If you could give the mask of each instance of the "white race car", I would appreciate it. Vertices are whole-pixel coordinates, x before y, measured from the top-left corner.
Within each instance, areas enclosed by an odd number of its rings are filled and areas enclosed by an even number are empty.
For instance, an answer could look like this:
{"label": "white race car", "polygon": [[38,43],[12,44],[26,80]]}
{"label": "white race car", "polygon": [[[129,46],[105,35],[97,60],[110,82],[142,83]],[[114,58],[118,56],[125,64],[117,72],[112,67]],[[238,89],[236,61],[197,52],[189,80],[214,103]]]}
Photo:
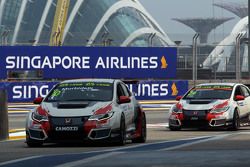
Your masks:
{"label": "white race car", "polygon": [[118,80],[104,79],[82,79],[80,80],[71,80],[62,82],[54,87],[45,98],[35,98],[34,103],[39,105],[36,109],[28,114],[26,125],[26,142],[28,146],[40,146],[46,142],[58,142],[68,140],[78,140],[83,141],[87,140],[91,141],[108,140],[112,140],[120,145],[124,145],[127,139],[130,139],[134,142],[146,142],[146,117],[140,106],[133,95],[122,81]]}
{"label": "white race car", "polygon": [[169,126],[170,130],[180,130],[181,128],[192,127],[206,128],[207,127],[226,127],[231,130],[237,130],[242,125],[249,125],[250,119],[250,92],[249,88],[242,84],[226,83],[211,83],[207,84],[202,84],[195,87],[190,90],[182,97],[177,97],[178,103],[172,106],[170,110]]}

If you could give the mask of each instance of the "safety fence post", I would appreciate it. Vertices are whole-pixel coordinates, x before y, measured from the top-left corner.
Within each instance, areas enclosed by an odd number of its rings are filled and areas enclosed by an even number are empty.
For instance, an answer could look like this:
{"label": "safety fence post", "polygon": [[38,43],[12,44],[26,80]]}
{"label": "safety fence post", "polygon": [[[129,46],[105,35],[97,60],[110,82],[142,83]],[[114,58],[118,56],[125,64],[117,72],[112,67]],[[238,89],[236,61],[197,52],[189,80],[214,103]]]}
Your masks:
{"label": "safety fence post", "polygon": [[7,140],[9,137],[9,129],[8,116],[7,101],[8,97],[7,94],[7,90],[3,89],[0,89],[0,140]]}

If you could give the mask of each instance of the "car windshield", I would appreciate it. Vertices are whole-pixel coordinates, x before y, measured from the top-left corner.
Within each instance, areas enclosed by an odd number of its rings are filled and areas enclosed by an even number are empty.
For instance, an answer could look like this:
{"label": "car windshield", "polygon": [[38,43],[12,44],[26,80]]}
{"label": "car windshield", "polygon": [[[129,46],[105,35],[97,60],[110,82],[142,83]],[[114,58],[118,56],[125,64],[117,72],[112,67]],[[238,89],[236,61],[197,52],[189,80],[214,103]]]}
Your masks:
{"label": "car windshield", "polygon": [[113,84],[111,83],[91,82],[79,82],[75,83],[63,83],[56,86],[45,99],[45,102],[50,102],[69,101],[111,101],[113,97]]}
{"label": "car windshield", "polygon": [[210,86],[198,86],[194,88],[187,93],[183,99],[229,99],[231,95],[233,87],[229,86],[223,86],[214,85]]}

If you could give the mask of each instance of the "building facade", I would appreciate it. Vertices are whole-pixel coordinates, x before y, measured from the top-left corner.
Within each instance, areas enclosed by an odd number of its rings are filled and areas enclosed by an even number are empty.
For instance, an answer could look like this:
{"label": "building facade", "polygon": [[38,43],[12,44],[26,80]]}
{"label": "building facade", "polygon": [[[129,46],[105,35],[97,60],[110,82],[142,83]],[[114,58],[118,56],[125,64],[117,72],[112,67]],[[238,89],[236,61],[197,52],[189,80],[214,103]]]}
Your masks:
{"label": "building facade", "polygon": [[[69,46],[101,46],[105,45],[114,46],[155,46],[160,47],[174,45],[167,35],[152,17],[145,9],[138,0],[70,0],[66,25],[63,35],[62,45]],[[2,45],[47,45],[49,44],[57,2],[57,0],[0,0],[0,29],[2,36]]]}

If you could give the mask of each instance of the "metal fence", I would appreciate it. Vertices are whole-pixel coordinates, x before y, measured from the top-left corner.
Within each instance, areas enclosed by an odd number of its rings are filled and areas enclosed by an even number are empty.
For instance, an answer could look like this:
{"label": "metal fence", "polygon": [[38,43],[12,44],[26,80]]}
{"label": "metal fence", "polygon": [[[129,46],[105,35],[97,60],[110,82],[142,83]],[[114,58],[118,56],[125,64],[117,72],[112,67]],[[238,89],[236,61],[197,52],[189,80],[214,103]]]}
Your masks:
{"label": "metal fence", "polygon": [[[244,79],[249,79],[249,67],[248,58],[249,60],[248,53],[248,44],[243,42],[239,45],[235,44],[229,45],[218,45],[214,44],[200,45],[198,44],[196,50],[195,48],[196,53],[194,51],[194,45],[184,46],[179,46],[178,48],[177,69],[180,71],[189,71],[189,73],[184,73],[182,76],[180,72],[179,79],[188,77],[183,75],[189,75],[188,79],[237,79],[235,80]],[[196,70],[197,72],[197,78],[193,78],[193,71]],[[197,55],[197,59],[195,63],[195,53]],[[194,70],[194,64],[197,66]]]}

